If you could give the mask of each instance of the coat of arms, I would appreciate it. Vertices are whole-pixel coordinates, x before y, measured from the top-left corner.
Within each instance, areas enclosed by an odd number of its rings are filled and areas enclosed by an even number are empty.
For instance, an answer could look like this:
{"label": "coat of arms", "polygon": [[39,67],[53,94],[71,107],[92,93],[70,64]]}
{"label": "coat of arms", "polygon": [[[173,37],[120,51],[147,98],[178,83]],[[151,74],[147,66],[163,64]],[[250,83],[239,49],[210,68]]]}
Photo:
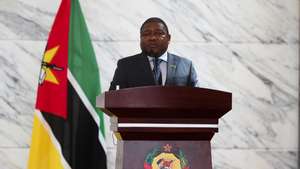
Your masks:
{"label": "coat of arms", "polygon": [[175,148],[169,144],[167,144],[161,147],[157,147],[153,149],[147,154],[144,164],[144,169],[190,169],[188,165],[188,162],[182,150],[176,147]]}

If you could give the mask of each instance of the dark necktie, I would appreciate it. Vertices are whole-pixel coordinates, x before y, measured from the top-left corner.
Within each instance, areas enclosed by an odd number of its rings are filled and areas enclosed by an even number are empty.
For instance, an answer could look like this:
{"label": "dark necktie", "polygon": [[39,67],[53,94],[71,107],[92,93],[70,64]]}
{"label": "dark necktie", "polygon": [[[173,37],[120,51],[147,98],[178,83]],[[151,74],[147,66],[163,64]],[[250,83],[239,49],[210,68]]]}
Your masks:
{"label": "dark necktie", "polygon": [[162,85],[162,76],[160,66],[159,66],[162,61],[162,60],[158,58],[154,58],[153,61],[153,67],[154,65],[153,69],[153,73],[156,86],[157,85]]}

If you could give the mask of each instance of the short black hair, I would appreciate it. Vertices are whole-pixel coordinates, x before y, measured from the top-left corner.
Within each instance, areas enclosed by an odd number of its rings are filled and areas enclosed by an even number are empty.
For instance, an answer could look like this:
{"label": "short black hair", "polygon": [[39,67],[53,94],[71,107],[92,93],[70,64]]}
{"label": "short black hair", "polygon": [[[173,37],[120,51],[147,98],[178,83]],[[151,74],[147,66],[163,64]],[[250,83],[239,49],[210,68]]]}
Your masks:
{"label": "short black hair", "polygon": [[163,24],[168,35],[169,33],[169,32],[168,28],[166,24],[161,18],[155,17],[150,17],[152,18],[148,18],[142,25],[140,29],[140,33],[141,33],[143,28],[145,25],[146,24],[152,22],[157,22]]}

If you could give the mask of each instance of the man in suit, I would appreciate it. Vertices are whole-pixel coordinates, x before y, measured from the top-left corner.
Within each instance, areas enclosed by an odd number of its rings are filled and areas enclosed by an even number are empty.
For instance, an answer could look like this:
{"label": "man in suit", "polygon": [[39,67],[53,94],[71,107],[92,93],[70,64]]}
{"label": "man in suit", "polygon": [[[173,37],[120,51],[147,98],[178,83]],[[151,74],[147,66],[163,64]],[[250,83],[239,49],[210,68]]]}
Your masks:
{"label": "man in suit", "polygon": [[119,60],[115,72],[113,79],[110,86],[110,90],[116,90],[117,86],[121,89],[126,88],[142,86],[158,85],[173,86],[187,86],[196,87],[198,81],[196,72],[193,66],[191,61],[185,58],[177,56],[166,51],[170,42],[171,37],[169,33],[168,28],[165,22],[159,18],[153,17],[146,20],[142,25],[140,29],[140,45],[142,52],[133,56],[126,57]]}

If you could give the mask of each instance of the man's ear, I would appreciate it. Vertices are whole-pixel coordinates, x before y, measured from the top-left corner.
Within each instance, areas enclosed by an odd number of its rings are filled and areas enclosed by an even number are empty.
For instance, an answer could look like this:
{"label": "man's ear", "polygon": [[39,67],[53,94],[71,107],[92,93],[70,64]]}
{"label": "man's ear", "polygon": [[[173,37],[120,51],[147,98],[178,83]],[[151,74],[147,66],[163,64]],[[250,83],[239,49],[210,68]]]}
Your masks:
{"label": "man's ear", "polygon": [[170,43],[171,39],[171,35],[169,34],[168,33],[169,40],[168,41],[168,45]]}

